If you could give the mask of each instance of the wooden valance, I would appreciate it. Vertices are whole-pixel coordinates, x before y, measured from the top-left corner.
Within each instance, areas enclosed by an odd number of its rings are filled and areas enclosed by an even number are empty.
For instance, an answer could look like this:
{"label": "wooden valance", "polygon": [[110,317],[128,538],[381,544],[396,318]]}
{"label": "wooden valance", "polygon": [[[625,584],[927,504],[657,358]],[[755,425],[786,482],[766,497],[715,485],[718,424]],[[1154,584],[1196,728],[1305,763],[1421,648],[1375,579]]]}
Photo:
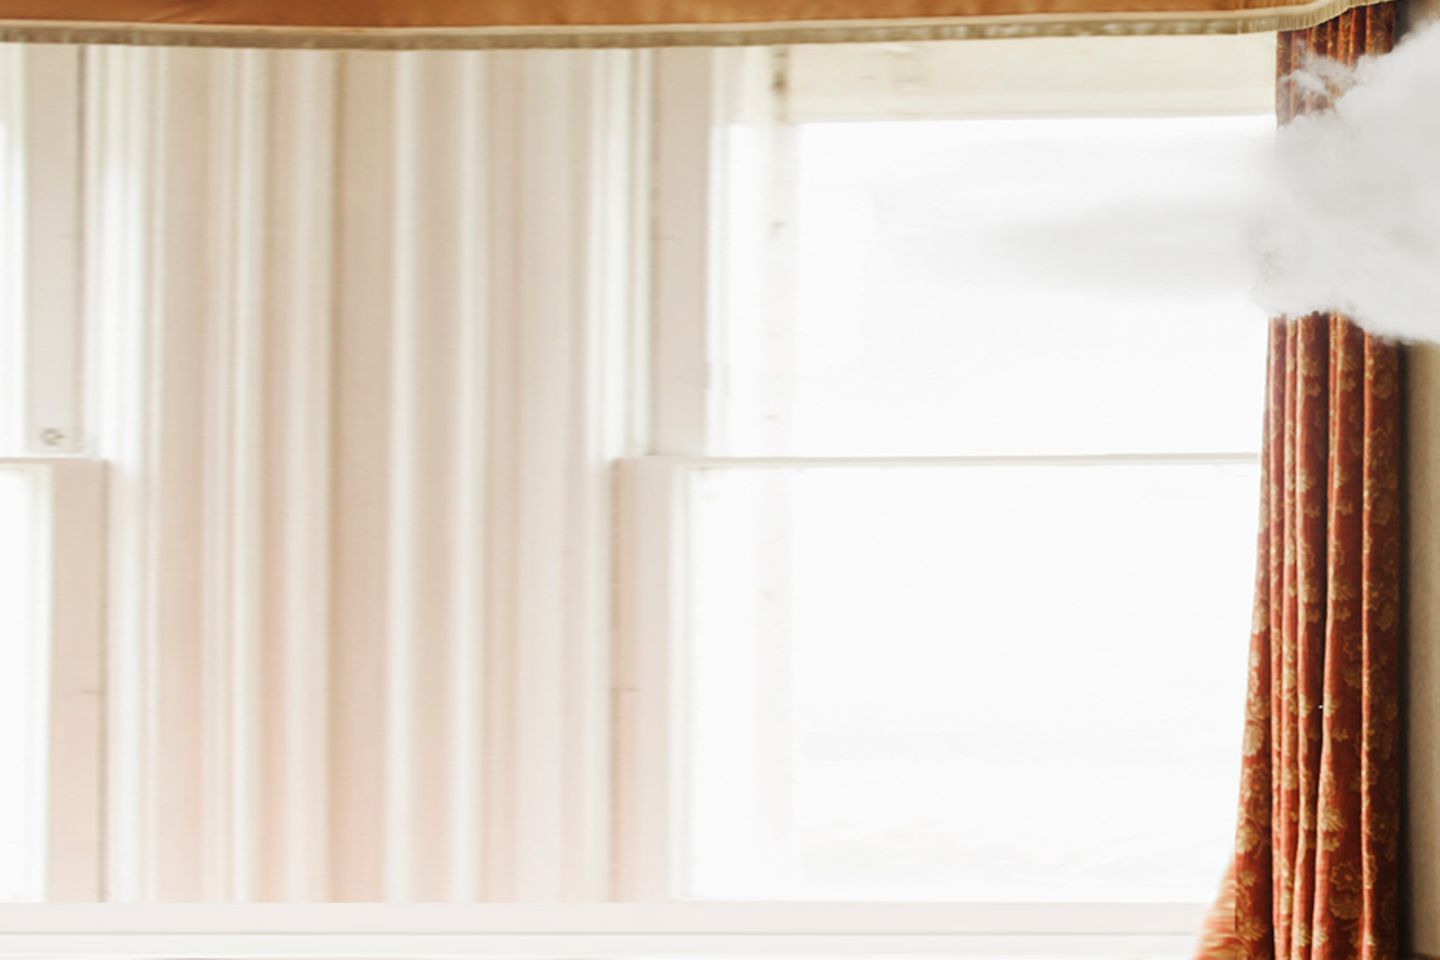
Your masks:
{"label": "wooden valance", "polygon": [[1367,0],[0,0],[0,40],[249,47],[350,48],[364,49],[585,48],[950,39],[1091,34],[1178,34],[1247,32],[1298,29],[1329,19]]}

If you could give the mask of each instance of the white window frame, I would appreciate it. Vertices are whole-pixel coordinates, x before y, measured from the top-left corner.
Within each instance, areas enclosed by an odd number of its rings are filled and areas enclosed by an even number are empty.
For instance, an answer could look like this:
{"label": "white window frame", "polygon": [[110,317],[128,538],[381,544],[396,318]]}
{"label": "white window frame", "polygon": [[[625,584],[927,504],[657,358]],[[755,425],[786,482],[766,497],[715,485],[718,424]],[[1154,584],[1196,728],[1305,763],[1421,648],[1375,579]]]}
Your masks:
{"label": "white window frame", "polygon": [[[756,904],[746,903],[596,904],[556,905],[520,904],[336,904],[61,906],[0,908],[0,957],[67,960],[260,960],[334,960],[434,958],[570,957],[582,960],[633,957],[954,956],[1053,958],[1059,956],[1180,956],[1193,947],[1193,934],[1173,932],[1188,916],[1153,917],[1143,926],[1108,906],[1066,907],[1039,918],[1012,905],[893,904]],[[1010,931],[1023,924],[1029,931],[1021,936]]]}
{"label": "white window frame", "polygon": [[25,452],[43,456],[79,453],[85,448],[83,372],[86,363],[81,278],[81,58],[77,47],[53,45],[6,45],[0,52],[0,109],[9,128],[6,193],[15,200],[14,217],[4,225],[7,257],[3,266],[7,311],[16,317],[23,360],[20,433]]}
{"label": "white window frame", "polygon": [[[586,564],[585,584],[601,591],[616,584],[611,673],[587,661],[573,686],[608,683],[614,696],[611,753],[583,744],[585,768],[577,777],[591,793],[613,789],[608,851],[613,857],[611,896],[620,903],[528,905],[0,906],[0,957],[167,957],[652,956],[765,954],[938,955],[1177,954],[1187,952],[1201,918],[1202,904],[1055,904],[773,903],[675,902],[671,900],[674,730],[672,645],[677,625],[676,563],[686,534],[679,500],[686,477],[709,466],[794,466],[788,458],[717,459],[704,456],[711,370],[707,342],[718,296],[707,265],[717,240],[708,202],[724,186],[714,181],[721,111],[728,109],[711,53],[666,50],[643,58],[653,69],[653,192],[645,212],[638,175],[629,178],[631,222],[651,225],[650,234],[582,238],[618,290],[648,284],[648,309],[636,295],[628,344],[607,344],[608,361],[625,352],[634,369],[651,371],[608,399],[624,410],[627,456],[615,465],[615,549],[608,563]],[[100,895],[102,611],[104,607],[105,465],[89,459],[53,456],[6,459],[45,472],[52,492],[54,578],[94,596],[54,611],[56,663],[52,750],[58,773],[77,788],[52,816],[52,851],[70,850],[51,878],[52,900],[86,900]],[[86,450],[80,372],[85,366],[85,328],[64,297],[82,289],[73,236],[53,231],[30,239],[35,259],[55,266],[23,289],[59,325],[36,333],[53,374],[36,378],[28,430],[35,436],[59,423],[65,450]],[[34,177],[48,170],[54,182],[28,185],[36,210],[56,209],[52,223],[70,222],[64,204],[79,194],[59,187],[81,164],[59,163],[26,165]],[[549,297],[550,276],[535,274],[517,296],[516,316],[531,316],[536,302],[560,316],[570,307]],[[560,767],[574,758],[522,757],[530,796],[555,788]],[[532,247],[582,249],[559,212],[552,222],[526,226]],[[532,709],[537,727],[558,696],[549,686]],[[532,838],[555,826],[541,814],[527,819]],[[628,180],[619,163],[595,190]],[[70,133],[36,140],[61,151]],[[845,457],[816,465],[847,466],[875,461]],[[583,487],[576,496],[603,496],[604,484]],[[552,427],[562,419],[541,406],[544,422]],[[530,682],[554,682],[537,670]],[[587,110],[606,109],[601,95]],[[564,865],[540,864],[558,876]],[[584,548],[597,549],[592,530]]]}
{"label": "white window frame", "polygon": [[[741,467],[768,470],[804,469],[1094,465],[1255,465],[1260,457],[1253,451],[1136,455],[871,457],[707,456],[715,384],[726,375],[713,324],[724,311],[713,265],[726,249],[717,211],[724,192],[723,140],[729,120],[739,115],[773,137],[772,206],[766,259],[773,263],[765,302],[786,309],[785,266],[791,259],[786,224],[787,127],[797,119],[854,119],[902,116],[1167,115],[1261,112],[1273,104],[1271,87],[1208,85],[1214,70],[1253,68],[1257,57],[1273,57],[1273,41],[1263,36],[1232,47],[1218,64],[1200,38],[1163,38],[1159,48],[1132,47],[1165,82],[1127,89],[1137,63],[1093,56],[1093,44],[1113,43],[1113,37],[1062,41],[1007,41],[966,46],[964,59],[938,45],[869,45],[809,53],[807,86],[796,90],[796,67],[787,52],[679,50],[656,53],[656,144],[654,157],[651,418],[649,453],[623,459],[617,467],[616,803],[616,898],[648,902],[670,900],[684,868],[677,838],[684,732],[676,691],[683,689],[681,567],[689,533],[684,504],[689,481],[706,470]],[[1008,935],[1022,938],[1041,930],[1059,930],[1075,915],[1098,910],[1125,929],[1191,936],[1203,922],[1208,902],[1095,904],[1041,903],[985,905]],[[826,82],[871,88],[865,101],[826,96]],[[841,922],[853,904],[810,904],[807,908]],[[1035,92],[1056,71],[1067,74],[1074,83]],[[737,56],[775,59],[736,69]],[[906,910],[909,904],[866,906],[869,910]],[[982,909],[976,904],[954,903],[945,910]]]}
{"label": "white window frame", "polygon": [[105,464],[80,458],[0,457],[0,468],[32,473],[37,495],[36,552],[40,565],[39,626],[46,640],[48,685],[45,735],[37,747],[45,774],[44,888],[48,901],[93,901],[101,895],[100,854],[102,822],[103,724],[103,625],[105,497]]}
{"label": "white window frame", "polygon": [[20,356],[19,388],[7,400],[20,406],[18,447],[0,458],[0,467],[32,472],[38,493],[37,534],[42,628],[48,643],[48,701],[45,749],[47,826],[43,844],[44,888],[49,901],[92,901],[101,895],[103,764],[103,650],[105,518],[105,464],[88,456],[84,376],[88,360],[81,277],[81,126],[82,61],[78,47],[59,45],[3,45],[0,54],[0,112],[8,129],[5,189],[14,202],[4,229],[4,305]]}

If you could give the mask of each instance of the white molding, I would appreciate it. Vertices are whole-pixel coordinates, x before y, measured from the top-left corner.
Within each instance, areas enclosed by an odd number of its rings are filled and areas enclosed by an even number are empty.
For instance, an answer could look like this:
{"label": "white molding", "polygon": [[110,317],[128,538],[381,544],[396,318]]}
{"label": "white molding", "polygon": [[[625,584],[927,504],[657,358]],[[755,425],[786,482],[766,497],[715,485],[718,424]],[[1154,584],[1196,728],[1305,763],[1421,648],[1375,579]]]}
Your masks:
{"label": "white molding", "polygon": [[409,934],[689,936],[732,934],[739,937],[812,935],[897,937],[916,936],[1192,936],[1211,905],[1189,902],[1120,903],[1108,902],[963,902],[785,901],[779,902],[673,901],[660,903],[578,903],[244,904],[88,904],[0,905],[0,936],[28,933],[216,933],[247,931],[259,934]]}
{"label": "white molding", "polygon": [[686,469],[743,469],[766,470],[820,469],[887,469],[1001,467],[1017,466],[1023,467],[1186,466],[1204,467],[1225,466],[1252,466],[1259,463],[1259,453],[1238,451],[1218,451],[1211,453],[1062,454],[1009,454],[962,456],[853,456],[711,457],[661,456],[626,458],[633,461],[648,461]]}
{"label": "white molding", "polygon": [[604,186],[616,201],[628,205],[628,222],[624,231],[606,239],[604,249],[629,261],[613,270],[613,281],[624,279],[626,287],[620,309],[628,321],[614,344],[613,369],[625,371],[624,383],[619,384],[624,414],[623,441],[620,452],[630,456],[648,451],[652,426],[652,367],[654,268],[653,260],[655,156],[655,55],[647,50],[630,53],[631,73],[627,111],[629,118],[628,138],[613,138],[615,169],[611,171],[613,182]]}
{"label": "white molding", "polygon": [[474,934],[478,936],[684,936],[785,937],[810,935],[827,937],[1192,936],[1209,905],[1184,902],[1121,905],[1114,902],[900,902],[802,901],[768,902],[716,901],[672,901],[659,904],[622,904],[618,902],[575,902],[568,904],[197,904],[108,905],[104,904],[0,905],[0,938],[22,933],[194,934],[239,931],[261,934]]}
{"label": "white molding", "polygon": [[[790,375],[795,359],[798,260],[799,126],[788,115],[788,71],[797,47],[731,49],[720,54],[726,84],[720,120],[731,131],[726,151],[711,161],[724,170],[725,190],[715,201],[724,229],[717,229],[712,269],[719,275],[712,303],[715,318],[709,336],[712,401],[710,432],[703,454],[728,454],[740,447],[753,454],[782,453],[792,447],[794,381]],[[767,375],[748,370],[746,388],[737,392],[731,386],[737,371],[757,356],[764,356]],[[744,438],[736,437],[733,426],[744,425]],[[741,345],[735,337],[764,340]],[[738,351],[742,364],[733,360]]]}
{"label": "white molding", "polygon": [[27,448],[38,453],[72,453],[86,448],[83,381],[85,342],[81,308],[80,259],[81,248],[80,55],[76,48],[56,47],[23,48],[10,54],[19,60],[20,96],[20,129],[11,133],[19,140],[17,157],[23,157],[18,196],[21,203],[23,316],[26,360],[24,441]]}
{"label": "white molding", "polygon": [[622,459],[616,466],[616,605],[615,636],[616,848],[614,896],[621,901],[658,901],[671,899],[681,864],[676,847],[677,771],[684,758],[677,748],[685,738],[679,715],[670,700],[679,675],[674,640],[680,634],[682,610],[677,558],[684,555],[683,473],[658,457]]}
{"label": "white molding", "polygon": [[46,892],[52,902],[93,901],[101,897],[101,863],[104,786],[103,717],[104,558],[106,465],[95,460],[56,460],[43,462],[49,485],[50,527],[49,562],[50,708],[48,736],[49,782]]}
{"label": "white molding", "polygon": [[1183,955],[1190,947],[1205,905],[1027,904],[676,903],[672,904],[478,905],[303,905],[104,907],[0,907],[0,957],[149,958],[368,958],[530,956],[613,957],[636,956],[846,955],[857,956],[1106,956]]}
{"label": "white molding", "polygon": [[542,934],[492,935],[476,933],[359,934],[342,932],[279,934],[229,932],[177,934],[53,934],[0,936],[0,957],[65,960],[286,960],[416,960],[531,957],[614,958],[638,957],[843,956],[882,958],[905,956],[963,957],[1184,957],[1193,946],[1193,938],[1181,935],[1108,935],[1080,936],[1006,935],[872,935],[786,934],[749,936],[741,934],[709,933],[690,935],[562,935]]}
{"label": "white molding", "polygon": [[1056,36],[1037,44],[1033,38],[998,38],[983,44],[869,44],[801,45],[791,48],[785,81],[787,118],[792,122],[835,122],[1027,117],[1203,116],[1274,113],[1274,37],[1256,34],[1169,36]]}
{"label": "white molding", "polygon": [[706,452],[710,412],[710,329],[716,309],[714,256],[722,249],[718,198],[723,195],[724,147],[720,51],[701,49],[656,50],[652,77],[654,146],[651,257],[651,387],[647,452],[696,456]]}
{"label": "white molding", "polygon": [[562,935],[542,934],[493,935],[474,933],[359,934],[342,932],[279,934],[229,932],[177,934],[53,934],[0,936],[0,956],[39,960],[240,960],[433,960],[439,958],[571,957],[576,958],[794,956],[849,956],[879,958],[914,956],[993,958],[1001,956],[1051,958],[1056,956],[1131,957],[1183,957],[1193,946],[1193,938],[1181,935],[1106,935],[1084,936],[1002,935],[872,935],[786,934],[749,936],[741,934],[709,933],[690,935]]}

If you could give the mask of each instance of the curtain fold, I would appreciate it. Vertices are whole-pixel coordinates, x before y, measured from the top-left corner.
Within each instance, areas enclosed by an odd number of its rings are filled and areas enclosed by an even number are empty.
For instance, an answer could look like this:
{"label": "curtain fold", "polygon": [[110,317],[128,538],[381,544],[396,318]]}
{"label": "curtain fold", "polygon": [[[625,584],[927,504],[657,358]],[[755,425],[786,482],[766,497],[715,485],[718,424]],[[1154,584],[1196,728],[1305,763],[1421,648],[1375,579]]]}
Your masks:
{"label": "curtain fold", "polygon": [[1260,32],[1307,27],[1374,0],[345,0],[0,0],[0,40],[276,47],[427,49],[503,47],[601,47],[925,40],[964,37],[1002,37],[1080,34]]}
{"label": "curtain fold", "polygon": [[[1375,339],[1338,314],[1271,321],[1262,463],[1262,504],[1235,859],[1224,892],[1200,945],[1199,956],[1273,960],[1390,960],[1398,954],[1401,743],[1400,697],[1400,347]],[[1390,4],[1354,10],[1316,28],[1279,35],[1277,107],[1281,122],[1327,106],[1325,95],[1284,80],[1313,53],[1347,63],[1391,49],[1396,35],[1396,8]]]}

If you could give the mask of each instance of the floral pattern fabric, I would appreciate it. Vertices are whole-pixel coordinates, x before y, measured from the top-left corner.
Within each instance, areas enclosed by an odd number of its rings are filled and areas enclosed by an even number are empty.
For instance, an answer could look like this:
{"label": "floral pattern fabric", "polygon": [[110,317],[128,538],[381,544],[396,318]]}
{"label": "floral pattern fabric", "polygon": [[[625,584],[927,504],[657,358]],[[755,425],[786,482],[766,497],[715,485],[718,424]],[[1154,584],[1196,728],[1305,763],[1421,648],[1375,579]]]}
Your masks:
{"label": "floral pattern fabric", "polygon": [[[1394,960],[1398,951],[1400,749],[1400,347],[1370,336],[1338,314],[1271,321],[1262,466],[1262,503],[1235,858],[1199,948],[1201,960]],[[1397,30],[1394,3],[1358,8],[1315,28],[1279,34],[1277,107],[1281,121],[1325,106],[1324,95],[1283,81],[1311,53],[1348,63],[1390,50]]]}

